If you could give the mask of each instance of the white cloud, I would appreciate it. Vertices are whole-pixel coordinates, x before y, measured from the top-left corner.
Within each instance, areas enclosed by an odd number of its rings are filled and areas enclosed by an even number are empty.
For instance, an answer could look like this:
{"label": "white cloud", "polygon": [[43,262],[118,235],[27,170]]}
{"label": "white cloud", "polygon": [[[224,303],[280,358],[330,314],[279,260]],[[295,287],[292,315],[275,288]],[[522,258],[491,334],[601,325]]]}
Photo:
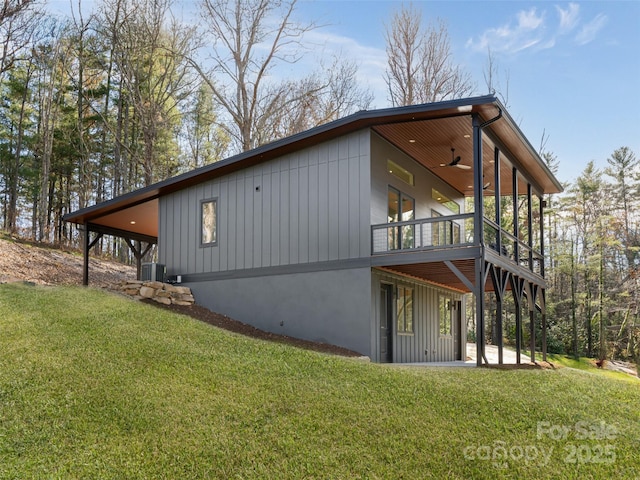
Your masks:
{"label": "white cloud", "polygon": [[583,26],[577,35],[576,34],[575,40],[578,45],[584,45],[594,40],[598,32],[604,27],[608,20],[608,17],[604,14],[600,13],[591,21]]}
{"label": "white cloud", "polygon": [[549,25],[545,18],[546,11],[539,12],[534,8],[519,11],[509,22],[501,26],[487,29],[478,37],[469,39],[466,44],[467,48],[477,51],[484,52],[489,48],[494,52],[500,52],[514,54],[526,50],[542,50],[552,48],[559,44],[559,37],[577,31],[574,40],[579,45],[584,45],[592,41],[608,21],[608,17],[601,13],[588,23],[581,25],[580,14],[580,6],[576,3],[569,3],[566,8],[555,5],[557,16],[557,25]]}
{"label": "white cloud", "polygon": [[350,37],[329,32],[318,29],[306,33],[304,39],[306,44],[314,47],[291,68],[291,74],[300,74],[309,73],[322,67],[321,59],[330,64],[330,60],[334,55],[353,62],[358,66],[357,78],[358,84],[368,88],[375,97],[371,108],[377,107],[379,108],[387,106],[387,88],[384,78],[384,73],[386,66],[386,51],[382,48],[367,46]]}
{"label": "white cloud", "polygon": [[522,11],[517,14],[518,20],[518,28],[522,30],[535,30],[542,26],[543,22],[543,15],[538,16],[535,8],[532,8],[528,11]]}
{"label": "white cloud", "polygon": [[577,25],[579,21],[579,12],[580,8],[578,4],[570,3],[567,9],[565,10],[558,6],[556,6],[556,9],[560,18],[559,27],[559,33],[562,34],[572,31]]}
{"label": "white cloud", "polygon": [[517,12],[515,25],[512,21],[500,27],[487,29],[477,40],[469,39],[466,46],[477,51],[486,51],[489,47],[493,51],[500,52],[515,53],[532,47],[539,44],[543,38],[543,33],[545,29],[544,12],[539,14],[535,8],[530,9]]}

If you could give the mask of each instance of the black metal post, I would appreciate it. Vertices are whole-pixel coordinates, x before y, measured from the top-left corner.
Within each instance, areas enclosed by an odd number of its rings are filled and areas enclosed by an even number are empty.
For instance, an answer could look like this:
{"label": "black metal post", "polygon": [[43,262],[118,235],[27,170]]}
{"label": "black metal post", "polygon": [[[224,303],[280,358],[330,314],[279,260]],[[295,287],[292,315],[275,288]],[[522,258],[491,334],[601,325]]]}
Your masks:
{"label": "black metal post", "polygon": [[83,286],[88,286],[89,282],[89,259],[90,237],[90,229],[88,223],[84,223],[83,226],[83,263]]}
{"label": "black metal post", "polygon": [[537,286],[530,283],[528,292],[529,296],[528,300],[530,317],[530,354],[531,362],[535,364],[535,305],[537,293]]}
{"label": "black metal post", "polygon": [[530,271],[534,271],[533,258],[533,233],[532,210],[532,187],[529,182],[527,185],[527,217],[528,239],[529,254],[528,257],[529,267]]}
{"label": "black metal post", "polygon": [[541,256],[540,263],[540,274],[544,279],[545,271],[545,246],[544,237],[545,233],[544,224],[544,214],[545,202],[540,195],[539,200],[540,233],[540,252]]}
{"label": "black metal post", "polygon": [[522,338],[522,292],[521,288],[522,284],[520,280],[513,276],[510,279],[515,307],[516,339],[516,362],[519,366],[521,362]]}
{"label": "black metal post", "polygon": [[482,139],[482,129],[479,115],[472,114],[473,138],[474,194],[474,245],[480,248],[480,254],[475,261],[475,285],[474,292],[475,296],[476,318],[476,348],[477,366],[481,366],[485,356],[484,347],[484,337],[485,333],[484,316],[484,284],[485,272],[483,228],[484,209],[483,200]]}
{"label": "black metal post", "polygon": [[514,167],[512,171],[512,194],[513,216],[513,234],[515,238],[514,247],[514,258],[517,265],[521,264],[520,263],[519,241],[519,216],[518,193],[518,173],[516,168]]}
{"label": "black metal post", "polygon": [[495,147],[494,154],[494,186],[495,190],[494,192],[496,213],[495,220],[496,225],[498,225],[498,229],[496,241],[496,249],[499,254],[502,255],[502,227],[501,218],[502,214],[501,209],[501,190],[500,167],[500,151],[498,147]]}

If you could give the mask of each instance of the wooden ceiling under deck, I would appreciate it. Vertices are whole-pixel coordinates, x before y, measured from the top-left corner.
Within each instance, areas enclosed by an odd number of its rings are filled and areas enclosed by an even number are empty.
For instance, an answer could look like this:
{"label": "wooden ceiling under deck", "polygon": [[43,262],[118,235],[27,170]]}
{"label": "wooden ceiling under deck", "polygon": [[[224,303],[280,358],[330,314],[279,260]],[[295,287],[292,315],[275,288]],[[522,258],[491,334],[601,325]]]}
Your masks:
{"label": "wooden ceiling under deck", "polygon": [[[458,116],[455,117],[379,125],[375,126],[373,130],[465,196],[473,196],[473,132],[471,116]],[[493,195],[495,190],[494,155],[495,146],[487,134],[483,134],[483,184],[490,184],[484,194]],[[500,151],[500,178],[502,195],[511,195],[513,190],[512,185],[513,166],[508,152]],[[452,166],[441,166],[452,161],[452,148],[455,149],[453,155],[461,157],[460,164],[470,167],[468,170]],[[527,190],[527,182],[522,175],[518,175],[518,191],[522,196]]]}
{"label": "wooden ceiling under deck", "polygon": [[[425,282],[448,289],[452,289],[464,293],[472,293],[470,289],[461,281],[447,265],[444,261],[434,261],[432,262],[422,262],[407,264],[389,265],[377,266],[375,268],[411,278],[420,281]],[[450,262],[468,279],[471,284],[475,284],[475,259],[471,258],[452,260]],[[485,286],[485,292],[494,292],[493,282],[488,274]],[[514,264],[513,269],[507,268],[513,275],[520,276],[522,273],[522,268],[518,267]],[[544,283],[544,279],[540,278],[533,283]],[[510,282],[505,289],[510,292],[511,288]],[[532,278],[533,274],[527,275],[522,276]]]}
{"label": "wooden ceiling under deck", "polygon": [[[394,265],[375,267],[382,270],[408,277],[416,280],[423,281],[448,289],[452,289],[464,293],[472,293],[464,284],[448,267],[444,262],[430,262],[428,263],[420,263],[401,265]],[[475,274],[474,272],[475,260],[469,259],[451,261],[473,284],[475,281]]]}

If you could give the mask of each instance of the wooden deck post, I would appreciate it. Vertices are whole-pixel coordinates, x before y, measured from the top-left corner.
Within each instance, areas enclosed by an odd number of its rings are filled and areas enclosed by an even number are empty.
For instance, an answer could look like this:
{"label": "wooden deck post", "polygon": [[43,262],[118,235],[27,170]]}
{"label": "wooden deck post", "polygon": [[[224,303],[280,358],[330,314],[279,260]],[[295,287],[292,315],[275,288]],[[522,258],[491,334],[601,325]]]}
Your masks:
{"label": "wooden deck post", "polygon": [[496,295],[496,334],[498,342],[498,361],[499,365],[503,365],[503,296],[501,290],[503,289],[499,285],[497,289],[494,284],[494,291]]}
{"label": "wooden deck post", "polygon": [[542,360],[546,362],[547,360],[547,336],[546,332],[547,328],[546,323],[546,305],[545,290],[541,288],[540,293],[541,320],[542,344]]}
{"label": "wooden deck post", "polygon": [[485,347],[484,342],[485,331],[484,304],[484,267],[485,261],[481,258],[476,258],[475,263],[475,269],[476,273],[475,278],[475,285],[474,289],[476,316],[476,362],[477,366],[482,366],[484,358],[486,363]]}

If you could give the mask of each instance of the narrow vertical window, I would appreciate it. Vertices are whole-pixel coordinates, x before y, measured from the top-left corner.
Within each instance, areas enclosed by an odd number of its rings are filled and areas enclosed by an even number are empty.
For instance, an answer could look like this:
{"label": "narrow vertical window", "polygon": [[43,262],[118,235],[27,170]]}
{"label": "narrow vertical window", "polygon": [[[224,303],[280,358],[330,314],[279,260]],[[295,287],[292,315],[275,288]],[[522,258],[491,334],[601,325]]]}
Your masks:
{"label": "narrow vertical window", "polygon": [[397,315],[397,331],[400,333],[406,333],[410,334],[413,333],[413,289],[408,287],[398,286],[397,293],[396,311]]}
{"label": "narrow vertical window", "polygon": [[451,299],[445,296],[439,295],[439,328],[441,336],[450,336],[452,333],[452,303]]}
{"label": "narrow vertical window", "polygon": [[213,245],[217,244],[217,202],[216,198],[211,200],[206,200],[201,202],[201,243],[203,246]]}
{"label": "narrow vertical window", "polygon": [[[415,200],[407,195],[392,187],[388,186],[388,223],[404,222],[415,220]],[[405,249],[410,249],[415,247],[415,225],[410,224],[397,227],[390,227],[388,230],[388,250]]]}
{"label": "narrow vertical window", "polygon": [[[389,187],[388,192],[388,223],[394,223],[399,221],[400,217],[400,192],[393,187]],[[394,250],[399,248],[399,232],[397,228],[393,227],[388,229],[388,250]]]}
{"label": "narrow vertical window", "polygon": [[460,227],[457,223],[453,223],[453,243],[456,244],[460,244],[461,242],[461,231]]}

